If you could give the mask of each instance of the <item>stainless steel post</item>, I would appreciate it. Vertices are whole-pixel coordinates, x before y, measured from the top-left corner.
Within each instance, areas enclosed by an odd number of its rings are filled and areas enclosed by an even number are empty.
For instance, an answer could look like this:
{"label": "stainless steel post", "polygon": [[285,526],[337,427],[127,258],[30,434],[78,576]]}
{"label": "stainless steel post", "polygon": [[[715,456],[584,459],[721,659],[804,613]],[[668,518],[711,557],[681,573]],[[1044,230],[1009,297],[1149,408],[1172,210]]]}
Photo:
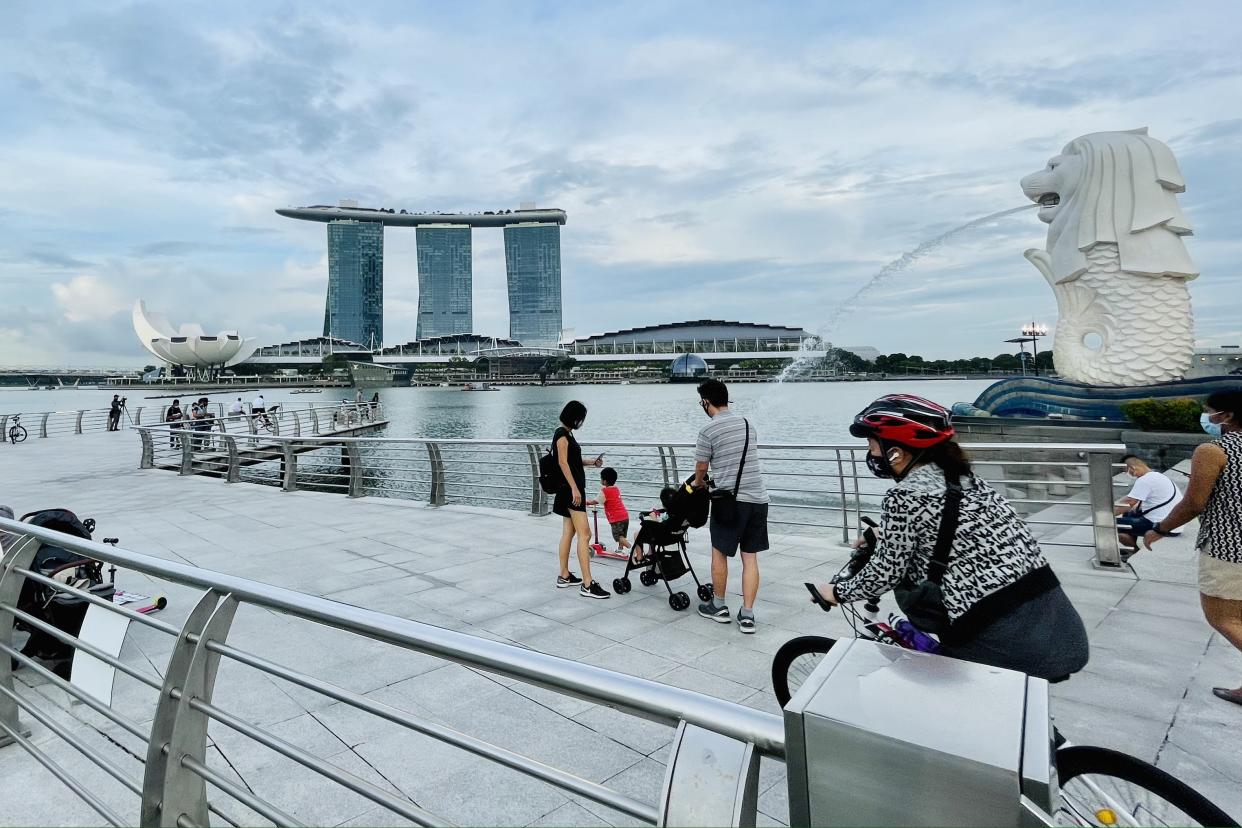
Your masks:
{"label": "stainless steel post", "polygon": [[299,412],[293,410],[292,414],[294,426],[294,437],[301,437],[302,435],[301,422]]}
{"label": "stainless steel post", "polygon": [[[17,568],[26,569],[30,567],[40,543],[36,538],[25,537],[15,543],[11,549],[4,555],[2,568],[0,568],[0,603],[16,607],[25,578],[14,572]],[[27,734],[21,727],[18,716],[18,707],[12,696],[0,693],[0,722],[8,726],[12,733]],[[11,648],[14,644],[13,639],[15,616],[8,612],[0,612],[0,642]],[[10,656],[3,654],[0,658],[0,687],[11,693],[15,692]],[[15,742],[14,737],[5,733],[0,733],[0,748]]]}
{"label": "stainless steel post", "polygon": [[140,469],[148,469],[153,468],[154,450],[152,433],[147,429],[138,429],[139,434],[142,446],[141,452]]}
{"label": "stainless steel post", "polygon": [[847,544],[850,542],[849,531],[851,524],[849,518],[848,504],[846,496],[846,492],[845,479],[842,462],[841,452],[839,449],[835,451],[835,457],[838,475],[838,480],[840,488],[842,519],[842,543]]}
{"label": "stainless steel post", "polygon": [[658,447],[661,466],[663,485],[667,487],[672,485],[671,481],[668,461],[666,453],[666,449],[663,445]]}
{"label": "stainless steel post", "polygon": [[42,416],[40,426],[40,438],[47,438],[48,436],[47,426],[49,417],[51,412],[45,412]]}
{"label": "stainless steel post", "polygon": [[282,446],[282,491],[295,491],[297,487],[297,455],[292,441],[286,441]]}
{"label": "stainless steel post", "polygon": [[1118,568],[1122,566],[1114,509],[1115,504],[1113,486],[1113,455],[1105,452],[1087,452],[1087,459],[1094,545],[1096,552],[1094,562],[1099,567]]}
{"label": "stainless steel post", "polygon": [[321,433],[319,419],[317,410],[311,406],[310,411],[312,422],[312,427],[314,435],[318,435]]}
{"label": "stainless steel post", "polygon": [[193,445],[195,440],[200,439],[197,435],[202,433],[191,428],[187,428],[182,431],[181,448],[182,454],[180,470],[180,474],[185,475],[193,474]]}
{"label": "stainless steel post", "polygon": [[540,447],[535,444],[527,444],[527,448],[531,474],[531,515],[543,515],[544,501],[544,494],[539,482],[539,475]]}
{"label": "stainless steel post", "polygon": [[240,460],[236,437],[225,434],[224,441],[228,456],[228,464],[226,478],[226,482],[233,483],[240,481]]}
{"label": "stainless steel post", "polygon": [[753,745],[683,721],[679,725],[669,758],[660,802],[658,826],[733,826],[737,828],[752,828],[756,825],[760,755]]}
{"label": "stainless steel post", "polygon": [[364,496],[363,487],[363,473],[360,450],[357,442],[350,442],[344,443],[342,453],[347,462],[349,475],[348,482],[348,497],[355,498]]}
{"label": "stainless steel post", "polygon": [[676,454],[674,446],[669,446],[668,450],[672,481],[669,485],[678,486],[681,482],[681,477],[679,473]]}
{"label": "stainless steel post", "polygon": [[78,410],[76,415],[75,424],[75,434],[82,434],[82,419],[83,421],[84,410]]}
{"label": "stainless steel post", "polygon": [[136,426],[141,425],[141,417],[143,406],[139,406],[135,411],[134,416],[134,425]]}
{"label": "stainless steel post", "polygon": [[170,657],[152,725],[145,766],[140,823],[145,828],[177,826],[183,816],[195,825],[208,826],[208,807],[204,780],[184,767],[183,762],[187,758],[206,765],[207,716],[189,707],[191,698],[210,703],[220,656],[205,649],[207,640],[225,642],[237,607],[237,601],[230,594],[221,601],[219,592],[207,591],[187,618]]}
{"label": "stainless steel post", "polygon": [[446,481],[446,473],[440,447],[437,443],[427,442],[425,446],[429,457],[431,476],[429,504],[433,506],[443,506],[446,501],[445,485]]}

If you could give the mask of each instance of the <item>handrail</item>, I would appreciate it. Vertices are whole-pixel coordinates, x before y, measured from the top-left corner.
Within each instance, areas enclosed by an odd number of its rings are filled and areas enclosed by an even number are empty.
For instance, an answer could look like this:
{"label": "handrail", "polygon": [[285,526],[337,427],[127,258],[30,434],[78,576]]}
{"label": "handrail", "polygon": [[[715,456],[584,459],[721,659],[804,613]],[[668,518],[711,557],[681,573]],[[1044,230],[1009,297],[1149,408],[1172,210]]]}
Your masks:
{"label": "handrail", "polygon": [[[784,725],[780,716],[660,683],[296,591],[87,540],[0,517],[0,531],[17,538],[0,561],[0,702],[12,697],[12,710],[0,706],[0,731],[46,764],[48,757],[20,737],[19,707],[42,721],[46,714],[31,708],[36,702],[16,691],[8,665],[8,655],[150,745],[141,788],[143,824],[205,824],[207,810],[219,812],[194,785],[184,782],[187,773],[261,813],[289,816],[262,798],[262,791],[244,790],[207,770],[204,758],[207,721],[216,721],[314,771],[325,778],[423,825],[448,824],[444,819],[324,761],[222,707],[211,698],[216,668],[208,656],[233,660],[556,787],[619,810],[650,824],[659,820],[659,805],[635,799],[618,791],[318,679],[225,642],[236,606],[259,607],[565,694],[671,726],[695,725],[776,757],[784,757]],[[177,639],[160,682],[79,637],[60,631],[14,606],[22,579],[31,578],[60,591],[81,596],[87,594],[29,570],[35,546],[43,542],[151,577],[203,590],[203,596],[180,630],[162,622],[148,626]],[[141,727],[4,643],[15,617],[130,676],[159,693],[151,724]],[[48,768],[89,803],[100,800],[63,769]],[[133,612],[100,599],[92,605],[130,617]],[[64,727],[52,731],[81,750]],[[96,764],[104,757],[82,751]],[[138,784],[118,777],[132,791]]]}

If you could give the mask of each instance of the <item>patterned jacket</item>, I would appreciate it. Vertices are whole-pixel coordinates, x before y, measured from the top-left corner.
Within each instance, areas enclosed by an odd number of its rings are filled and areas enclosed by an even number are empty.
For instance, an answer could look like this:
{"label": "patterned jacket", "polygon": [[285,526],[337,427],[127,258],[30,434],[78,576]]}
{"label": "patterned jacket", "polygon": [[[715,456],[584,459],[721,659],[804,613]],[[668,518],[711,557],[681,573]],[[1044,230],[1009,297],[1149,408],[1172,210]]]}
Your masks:
{"label": "patterned jacket", "polygon": [[[1030,531],[1011,506],[997,491],[975,475],[962,478],[963,495],[959,521],[942,583],[945,606],[955,629],[990,595],[1000,599],[985,603],[1010,605],[1059,585]],[[837,598],[844,603],[883,594],[907,577],[916,583],[925,579],[935,544],[945,500],[946,478],[938,467],[929,465],[918,468],[890,489],[883,499],[880,542],[869,564],[854,577],[836,585]],[[1002,614],[1005,606],[995,607],[991,615]]]}

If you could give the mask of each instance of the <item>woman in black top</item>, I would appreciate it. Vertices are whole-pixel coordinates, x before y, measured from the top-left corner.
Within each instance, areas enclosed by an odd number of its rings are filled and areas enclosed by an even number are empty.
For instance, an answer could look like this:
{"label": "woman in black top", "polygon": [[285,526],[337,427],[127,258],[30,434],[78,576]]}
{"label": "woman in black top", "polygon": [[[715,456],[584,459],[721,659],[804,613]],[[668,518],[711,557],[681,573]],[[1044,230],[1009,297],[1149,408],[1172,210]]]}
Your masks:
{"label": "woman in black top", "polygon": [[[610,594],[592,579],[590,567],[590,530],[585,510],[585,466],[580,447],[573,433],[583,425],[588,411],[583,404],[575,400],[567,403],[561,412],[560,423],[553,436],[553,445],[565,483],[554,497],[553,512],[563,517],[563,531],[558,550],[560,569],[556,583],[558,589],[580,584],[580,596],[602,599],[610,598]],[[569,571],[569,550],[575,536],[577,537],[577,554],[583,574],[583,579]],[[602,458],[596,458],[588,464],[594,467],[602,466]]]}

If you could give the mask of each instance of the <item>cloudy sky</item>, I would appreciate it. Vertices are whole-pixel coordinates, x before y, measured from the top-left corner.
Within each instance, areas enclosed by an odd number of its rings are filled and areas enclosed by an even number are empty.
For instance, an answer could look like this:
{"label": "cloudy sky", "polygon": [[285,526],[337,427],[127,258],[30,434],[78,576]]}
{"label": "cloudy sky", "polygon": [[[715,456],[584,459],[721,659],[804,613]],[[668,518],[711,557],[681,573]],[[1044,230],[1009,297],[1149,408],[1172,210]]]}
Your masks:
{"label": "cloudy sky", "polygon": [[[19,0],[0,6],[0,365],[126,365],[146,362],[128,323],[129,308],[139,296],[168,316],[273,342],[320,333],[327,274],[324,225],[279,218],[273,208],[356,198],[361,204],[415,210],[499,210],[528,200],[569,212],[562,238],[566,326],[579,335],[646,323],[712,317],[823,328],[833,341],[938,357],[997,353],[1022,322],[1054,320],[1052,292],[1020,252],[1042,244],[1044,227],[1027,211],[964,233],[844,308],[847,299],[888,261],[962,222],[1024,203],[1017,182],[1080,133],[1145,126],[1175,150],[1188,185],[1182,203],[1197,232],[1188,244],[1204,275],[1192,286],[1201,343],[1242,342],[1242,51],[1242,14],[1233,3],[738,3],[227,3],[38,3]],[[391,344],[414,338],[417,291],[414,233],[389,230],[386,237],[386,339]],[[475,323],[481,333],[507,334],[501,233],[475,231]]]}

